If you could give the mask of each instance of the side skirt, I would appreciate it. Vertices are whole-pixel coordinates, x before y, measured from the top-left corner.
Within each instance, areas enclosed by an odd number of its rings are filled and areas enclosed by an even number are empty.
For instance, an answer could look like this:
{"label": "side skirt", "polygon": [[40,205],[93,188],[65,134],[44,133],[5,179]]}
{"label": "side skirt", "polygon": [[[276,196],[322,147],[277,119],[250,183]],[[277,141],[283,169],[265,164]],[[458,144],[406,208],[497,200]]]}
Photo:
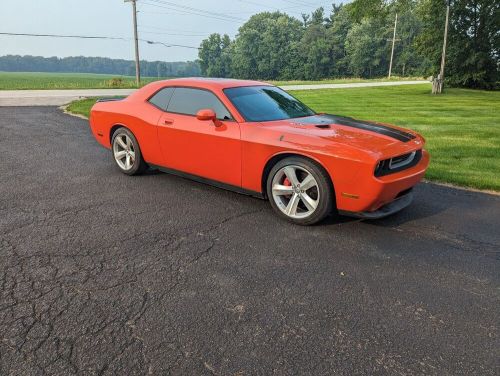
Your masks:
{"label": "side skirt", "polygon": [[157,165],[149,164],[150,167],[157,169],[162,172],[178,176],[187,179],[219,188],[241,194],[250,196],[261,199],[265,199],[265,196],[260,192],[250,190],[246,189],[236,186],[224,183],[214,180],[206,178],[191,174]]}

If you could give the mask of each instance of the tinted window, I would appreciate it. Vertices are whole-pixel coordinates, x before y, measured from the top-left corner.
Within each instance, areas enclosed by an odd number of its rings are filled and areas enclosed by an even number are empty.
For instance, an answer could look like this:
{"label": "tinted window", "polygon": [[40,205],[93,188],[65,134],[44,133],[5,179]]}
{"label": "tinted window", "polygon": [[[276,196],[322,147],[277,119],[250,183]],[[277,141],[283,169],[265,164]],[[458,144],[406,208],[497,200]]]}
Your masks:
{"label": "tinted window", "polygon": [[174,89],[169,87],[170,88],[165,88],[156,93],[154,96],[149,99],[149,102],[161,109],[166,110]]}
{"label": "tinted window", "polygon": [[315,113],[305,105],[284,91],[276,87],[270,86],[254,86],[250,87],[242,87],[226,89],[224,91],[226,95],[247,121],[266,121],[287,119],[314,115]]}
{"label": "tinted window", "polygon": [[168,106],[168,111],[171,112],[190,115],[196,115],[197,112],[202,109],[212,109],[216,114],[218,119],[225,120],[232,119],[231,115],[219,99],[214,94],[209,91],[189,88],[176,88]]}

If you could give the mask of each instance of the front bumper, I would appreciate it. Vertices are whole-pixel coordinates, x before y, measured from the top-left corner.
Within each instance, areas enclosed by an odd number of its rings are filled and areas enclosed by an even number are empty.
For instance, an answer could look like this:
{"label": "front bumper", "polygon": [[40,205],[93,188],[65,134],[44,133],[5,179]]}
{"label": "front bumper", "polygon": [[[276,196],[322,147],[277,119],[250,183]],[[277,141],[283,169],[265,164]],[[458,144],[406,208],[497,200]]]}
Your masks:
{"label": "front bumper", "polygon": [[[357,176],[356,183],[344,184],[338,181],[335,187],[337,208],[339,212],[354,214],[351,213],[360,213],[354,216],[365,218],[379,218],[382,216],[389,215],[403,208],[403,204],[407,201],[412,201],[408,198],[402,199],[413,187],[421,181],[424,176],[429,163],[429,154],[423,149],[422,157],[418,164],[408,169],[403,170],[396,173],[378,177],[373,176],[372,172],[368,170],[362,171]],[[372,216],[368,213],[374,213]]]}
{"label": "front bumper", "polygon": [[393,201],[381,207],[377,210],[369,212],[354,212],[339,210],[339,214],[347,216],[365,219],[377,219],[386,217],[391,215],[405,208],[410,205],[413,200],[413,193],[410,191],[404,195],[397,198]]}

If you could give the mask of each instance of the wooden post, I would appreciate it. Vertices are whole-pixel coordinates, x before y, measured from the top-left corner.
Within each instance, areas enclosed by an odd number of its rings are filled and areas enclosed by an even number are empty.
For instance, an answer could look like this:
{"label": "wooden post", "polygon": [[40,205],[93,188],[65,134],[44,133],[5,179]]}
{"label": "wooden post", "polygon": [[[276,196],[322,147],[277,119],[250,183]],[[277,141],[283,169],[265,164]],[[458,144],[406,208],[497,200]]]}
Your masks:
{"label": "wooden post", "polygon": [[397,21],[398,17],[396,12],[395,19],[395,21],[393,33],[392,46],[390,61],[388,76],[389,80],[391,77],[392,67],[393,63],[393,59],[395,44],[396,37]]}
{"label": "wooden post", "polygon": [[139,46],[137,26],[137,17],[136,0],[123,0],[126,2],[131,2],[132,4],[133,17],[134,37],[135,56],[136,78],[136,84],[138,88],[140,85],[141,78],[140,69]]}
{"label": "wooden post", "polygon": [[449,20],[450,4],[450,0],[448,0],[447,3],[446,12],[445,25],[443,45],[441,60],[440,73],[436,79],[433,79],[433,83],[432,94],[438,94],[442,93],[444,86],[444,78],[445,64],[446,52],[447,42],[448,26]]}
{"label": "wooden post", "polygon": [[450,4],[449,0],[448,0],[447,4],[446,13],[445,26],[444,37],[442,55],[440,72],[441,80],[445,81],[444,80],[444,76],[445,62],[446,52],[447,42],[448,26],[449,18]]}

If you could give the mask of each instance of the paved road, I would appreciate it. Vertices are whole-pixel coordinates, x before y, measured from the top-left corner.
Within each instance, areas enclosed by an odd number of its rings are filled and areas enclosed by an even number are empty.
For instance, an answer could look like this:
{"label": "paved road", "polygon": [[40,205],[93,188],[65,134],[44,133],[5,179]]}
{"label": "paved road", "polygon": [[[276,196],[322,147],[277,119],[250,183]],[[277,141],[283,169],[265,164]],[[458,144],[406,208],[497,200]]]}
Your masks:
{"label": "paved road", "polygon": [[[88,97],[126,96],[133,92],[135,89],[83,89],[81,90],[24,90],[4,91],[0,90],[0,106],[60,106],[81,98]],[[369,87],[380,86],[388,86],[409,85],[426,83],[426,81],[398,81],[394,82],[379,82],[359,83],[337,84],[292,85],[282,87],[286,90],[309,90],[339,88]]]}
{"label": "paved road", "polygon": [[365,87],[392,86],[410,85],[423,84],[431,84],[427,81],[405,81],[383,82],[374,82],[356,83],[334,84],[319,84],[297,85],[290,85],[282,86],[283,89],[288,90],[307,90],[330,89],[352,88]]}
{"label": "paved road", "polygon": [[498,375],[499,368],[500,238],[500,197],[421,183],[416,190],[416,202],[396,216],[380,221],[330,220],[316,227],[297,227],[277,219],[266,202],[164,174],[128,177],[116,171],[109,152],[99,147],[90,135],[86,121],[65,115],[55,108],[0,108],[0,360],[0,375],[134,374],[213,375],[383,375]]}

